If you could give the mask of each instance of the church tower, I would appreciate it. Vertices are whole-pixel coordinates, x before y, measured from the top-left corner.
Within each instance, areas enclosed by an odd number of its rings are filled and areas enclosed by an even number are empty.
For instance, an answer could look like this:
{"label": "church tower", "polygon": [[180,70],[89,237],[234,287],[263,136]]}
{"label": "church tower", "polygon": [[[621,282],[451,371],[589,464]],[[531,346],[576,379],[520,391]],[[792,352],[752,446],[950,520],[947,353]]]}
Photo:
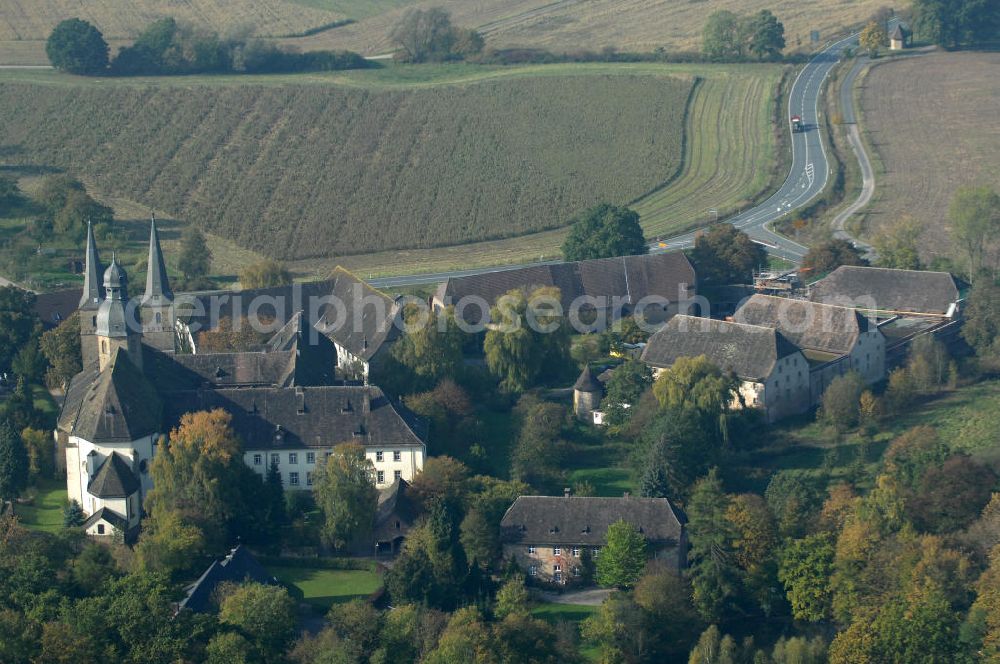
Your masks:
{"label": "church tower", "polygon": [[98,309],[104,296],[100,279],[101,269],[91,225],[88,221],[84,277],[85,277],[83,292],[79,305],[79,316],[83,367],[87,367],[98,361],[98,346],[95,336]]}
{"label": "church tower", "polygon": [[96,315],[96,326],[95,333],[100,370],[103,371],[114,358],[119,348],[125,350],[132,363],[138,368],[142,369],[142,353],[141,346],[142,328],[137,316],[137,309],[134,303],[129,302],[127,290],[127,275],[114,258],[104,274],[105,299],[101,302]]}
{"label": "church tower", "polygon": [[146,289],[141,301],[141,313],[143,337],[142,342],[151,347],[164,352],[175,352],[175,319],[173,299],[161,250],[155,218],[151,217],[151,226],[147,270]]}

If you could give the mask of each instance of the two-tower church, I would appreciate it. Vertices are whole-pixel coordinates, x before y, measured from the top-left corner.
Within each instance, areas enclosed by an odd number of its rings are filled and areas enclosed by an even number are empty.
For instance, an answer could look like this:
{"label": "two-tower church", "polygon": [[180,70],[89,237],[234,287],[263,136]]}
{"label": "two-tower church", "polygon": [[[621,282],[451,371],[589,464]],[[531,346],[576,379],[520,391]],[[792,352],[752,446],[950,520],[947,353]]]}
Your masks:
{"label": "two-tower church", "polygon": [[[233,429],[244,445],[244,462],[261,475],[276,465],[287,490],[309,490],[317,464],[322,464],[336,445],[350,441],[364,446],[378,489],[389,488],[399,480],[411,480],[422,467],[426,451],[423,423],[373,385],[354,383],[338,378],[338,369],[349,355],[344,337],[316,334],[304,308],[292,311],[276,322],[281,326],[256,352],[198,353],[182,342],[187,329],[178,320],[154,218],[151,222],[145,291],[139,300],[130,298],[127,274],[115,257],[103,272],[93,234],[88,227],[83,291],[79,307],[82,371],[70,381],[57,423],[56,438],[60,449],[65,451],[68,496],[85,511],[87,534],[135,536],[143,516],[143,503],[152,485],[150,466],[167,435],[185,413],[220,408],[229,412]],[[251,301],[256,292],[243,292],[242,296]]]}

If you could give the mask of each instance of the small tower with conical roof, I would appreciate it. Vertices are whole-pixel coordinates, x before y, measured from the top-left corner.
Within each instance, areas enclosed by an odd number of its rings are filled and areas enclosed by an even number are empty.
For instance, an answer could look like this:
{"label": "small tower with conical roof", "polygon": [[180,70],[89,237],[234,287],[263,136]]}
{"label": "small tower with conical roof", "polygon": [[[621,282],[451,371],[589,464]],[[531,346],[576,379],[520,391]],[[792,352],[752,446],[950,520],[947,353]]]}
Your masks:
{"label": "small tower with conical roof", "polygon": [[95,241],[91,225],[88,220],[83,292],[79,305],[79,312],[82,360],[85,368],[98,361],[97,351],[98,347],[95,337],[97,311],[104,297],[101,279],[102,269],[99,260]]}
{"label": "small tower with conical roof", "polygon": [[573,402],[575,415],[580,419],[589,422],[593,422],[593,412],[598,410],[603,394],[603,386],[592,373],[588,365],[583,370],[574,385]]}
{"label": "small tower with conical roof", "polygon": [[151,217],[151,226],[147,269],[146,288],[141,301],[140,313],[142,322],[143,343],[160,351],[169,352],[175,351],[175,321],[174,304],[159,240],[155,217]]}
{"label": "small tower with conical roof", "polygon": [[135,303],[129,301],[127,289],[127,274],[114,258],[105,272],[103,281],[105,296],[97,310],[95,334],[97,345],[98,360],[101,372],[110,364],[119,349],[125,350],[133,364],[138,368],[142,368],[142,354],[141,347],[142,329],[137,314]]}

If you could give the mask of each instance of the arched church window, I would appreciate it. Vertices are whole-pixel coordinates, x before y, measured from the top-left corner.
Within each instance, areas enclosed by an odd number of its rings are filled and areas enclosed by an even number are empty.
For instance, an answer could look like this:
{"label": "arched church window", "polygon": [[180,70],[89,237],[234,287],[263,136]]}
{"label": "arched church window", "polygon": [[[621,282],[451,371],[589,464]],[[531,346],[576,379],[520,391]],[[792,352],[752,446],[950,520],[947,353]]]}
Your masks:
{"label": "arched church window", "polygon": [[139,469],[142,474],[146,474],[148,471],[148,465],[147,460],[144,459],[140,461],[139,465]]}
{"label": "arched church window", "polygon": [[155,322],[158,324],[162,323],[161,322],[161,314],[160,312],[156,312],[155,315]]}

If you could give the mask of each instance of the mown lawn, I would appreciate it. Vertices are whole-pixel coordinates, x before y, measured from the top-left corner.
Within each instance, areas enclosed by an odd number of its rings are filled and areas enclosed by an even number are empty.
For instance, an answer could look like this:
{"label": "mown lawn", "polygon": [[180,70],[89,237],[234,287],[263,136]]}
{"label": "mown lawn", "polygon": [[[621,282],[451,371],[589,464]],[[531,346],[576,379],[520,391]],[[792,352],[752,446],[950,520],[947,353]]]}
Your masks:
{"label": "mown lawn", "polygon": [[325,611],[333,605],[369,596],[382,586],[382,577],[374,571],[374,566],[368,570],[344,570],[275,566],[269,566],[267,570],[282,582],[290,587],[292,595],[298,599]]}
{"label": "mown lawn", "polygon": [[45,480],[40,483],[37,495],[32,504],[19,504],[15,510],[20,524],[32,529],[50,532],[59,532],[63,527],[63,509],[67,500],[67,495],[65,483],[57,480]]}

